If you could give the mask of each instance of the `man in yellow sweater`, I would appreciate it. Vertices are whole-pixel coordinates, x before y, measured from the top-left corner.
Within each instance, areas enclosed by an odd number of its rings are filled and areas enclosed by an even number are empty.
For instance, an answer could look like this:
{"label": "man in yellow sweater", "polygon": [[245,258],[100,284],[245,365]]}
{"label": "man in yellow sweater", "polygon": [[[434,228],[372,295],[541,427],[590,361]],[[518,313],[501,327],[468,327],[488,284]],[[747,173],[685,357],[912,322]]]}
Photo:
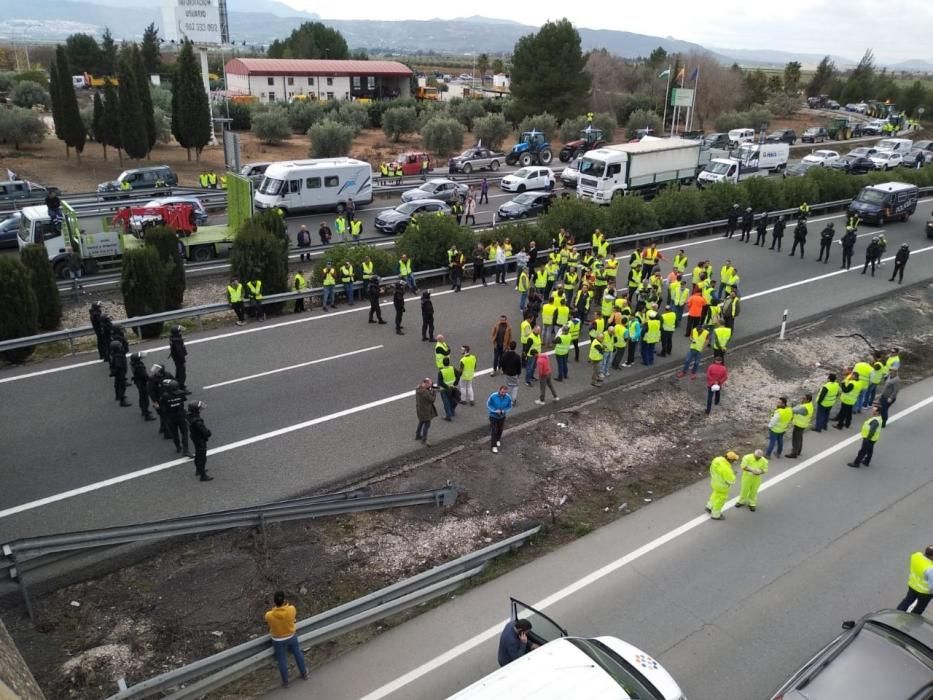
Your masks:
{"label": "man in yellow sweater", "polygon": [[289,687],[289,676],[287,658],[287,651],[291,650],[302,679],[307,680],[308,676],[304,657],[300,647],[296,631],[296,607],[291,604],[286,604],[284,591],[275,591],[274,596],[274,607],[265,613],[265,620],[268,626],[275,654],[282,680],[283,687]]}

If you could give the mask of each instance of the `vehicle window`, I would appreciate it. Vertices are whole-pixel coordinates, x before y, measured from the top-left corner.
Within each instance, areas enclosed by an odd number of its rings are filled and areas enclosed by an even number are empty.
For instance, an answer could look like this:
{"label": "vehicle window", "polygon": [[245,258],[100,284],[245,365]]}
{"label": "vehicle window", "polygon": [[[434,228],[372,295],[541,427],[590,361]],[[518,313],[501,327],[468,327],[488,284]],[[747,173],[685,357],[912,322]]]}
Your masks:
{"label": "vehicle window", "polygon": [[298,194],[300,190],[301,181],[296,179],[297,180],[290,180],[288,183],[288,192]]}
{"label": "vehicle window", "polygon": [[274,178],[265,177],[262,182],[258,190],[260,194],[274,195],[278,195],[286,181]]}
{"label": "vehicle window", "polygon": [[880,205],[884,203],[885,193],[878,190],[870,189],[866,189],[861,192],[857,198],[857,201],[868,204],[875,205]]}
{"label": "vehicle window", "polygon": [[523,167],[514,173],[514,177],[518,179],[525,179],[529,177],[531,171]]}
{"label": "vehicle window", "polygon": [[339,186],[339,176],[325,176],[324,183],[325,187],[335,187]]}
{"label": "vehicle window", "polygon": [[8,193],[9,192],[8,187],[9,186],[4,185],[0,185],[0,195],[4,195]]}
{"label": "vehicle window", "polygon": [[621,171],[621,163],[611,164],[607,169],[607,176],[611,176],[619,174]]}
{"label": "vehicle window", "polygon": [[50,222],[44,222],[36,224],[43,241],[56,238],[61,235],[58,229]]}
{"label": "vehicle window", "polygon": [[582,651],[610,676],[626,693],[633,700],[651,700],[660,696],[657,690],[635,667],[603,643],[593,639],[570,638],[568,641]]}
{"label": "vehicle window", "polygon": [[306,188],[311,189],[316,189],[321,187],[321,177],[310,177],[306,179]]}
{"label": "vehicle window", "polygon": [[566,631],[544,614],[513,598],[511,600],[512,620],[527,619],[532,623],[531,635],[537,643],[545,643],[566,636]]}

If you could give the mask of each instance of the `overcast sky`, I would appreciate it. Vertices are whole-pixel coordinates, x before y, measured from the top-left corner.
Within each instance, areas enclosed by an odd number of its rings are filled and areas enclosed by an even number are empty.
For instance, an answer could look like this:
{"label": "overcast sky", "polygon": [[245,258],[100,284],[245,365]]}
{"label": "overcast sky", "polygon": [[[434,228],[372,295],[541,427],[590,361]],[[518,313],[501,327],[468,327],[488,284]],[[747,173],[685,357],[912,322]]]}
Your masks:
{"label": "overcast sky", "polygon": [[769,49],[818,54],[830,53],[858,60],[866,48],[872,47],[879,61],[890,63],[915,58],[933,62],[933,43],[929,38],[933,25],[933,0],[784,0],[778,3],[758,3],[747,0],[713,0],[704,4],[686,0],[669,0],[661,4],[643,2],[569,3],[557,0],[538,0],[532,3],[522,2],[439,3],[435,0],[406,0],[402,2],[359,0],[331,5],[315,0],[280,0],[295,8],[314,12],[327,19],[450,19],[474,14],[512,20],[531,25],[566,16],[579,27],[620,30],[656,36],[668,36],[712,47],[740,49]]}

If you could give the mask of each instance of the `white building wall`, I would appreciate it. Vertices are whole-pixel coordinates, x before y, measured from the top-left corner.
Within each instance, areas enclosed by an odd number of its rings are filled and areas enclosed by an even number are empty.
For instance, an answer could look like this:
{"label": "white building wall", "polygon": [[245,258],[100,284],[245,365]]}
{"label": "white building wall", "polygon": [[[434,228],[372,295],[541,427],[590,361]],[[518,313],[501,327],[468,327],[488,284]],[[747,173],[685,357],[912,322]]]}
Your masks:
{"label": "white building wall", "polygon": [[258,98],[261,102],[278,101],[285,101],[297,95],[306,95],[323,100],[331,99],[338,100],[349,99],[351,80],[350,76],[271,76],[228,74],[228,89],[232,92],[249,94]]}

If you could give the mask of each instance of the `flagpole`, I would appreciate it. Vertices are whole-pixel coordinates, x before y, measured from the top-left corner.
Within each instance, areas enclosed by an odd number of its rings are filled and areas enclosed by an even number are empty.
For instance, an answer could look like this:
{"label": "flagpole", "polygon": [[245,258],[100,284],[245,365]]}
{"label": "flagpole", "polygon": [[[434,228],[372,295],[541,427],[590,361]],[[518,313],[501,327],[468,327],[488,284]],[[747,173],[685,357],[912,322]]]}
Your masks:
{"label": "flagpole", "polygon": [[[681,78],[681,84],[680,86],[682,90],[685,86],[686,72],[686,66],[682,67]],[[677,118],[679,118],[679,111],[680,113],[679,106],[675,108],[676,110]],[[686,120],[685,123],[686,126]]]}
{"label": "flagpole", "polygon": [[664,103],[664,107],[662,121],[662,136],[666,123],[666,116],[668,104],[668,98],[669,94],[671,77],[671,73],[672,67],[669,65],[667,72],[667,79],[665,93],[663,99]]}
{"label": "flagpole", "polygon": [[697,75],[695,81],[693,98],[689,115],[689,122],[688,131],[692,131],[693,123],[693,118],[695,114],[697,94],[697,90],[699,74],[699,70],[697,68]]}

